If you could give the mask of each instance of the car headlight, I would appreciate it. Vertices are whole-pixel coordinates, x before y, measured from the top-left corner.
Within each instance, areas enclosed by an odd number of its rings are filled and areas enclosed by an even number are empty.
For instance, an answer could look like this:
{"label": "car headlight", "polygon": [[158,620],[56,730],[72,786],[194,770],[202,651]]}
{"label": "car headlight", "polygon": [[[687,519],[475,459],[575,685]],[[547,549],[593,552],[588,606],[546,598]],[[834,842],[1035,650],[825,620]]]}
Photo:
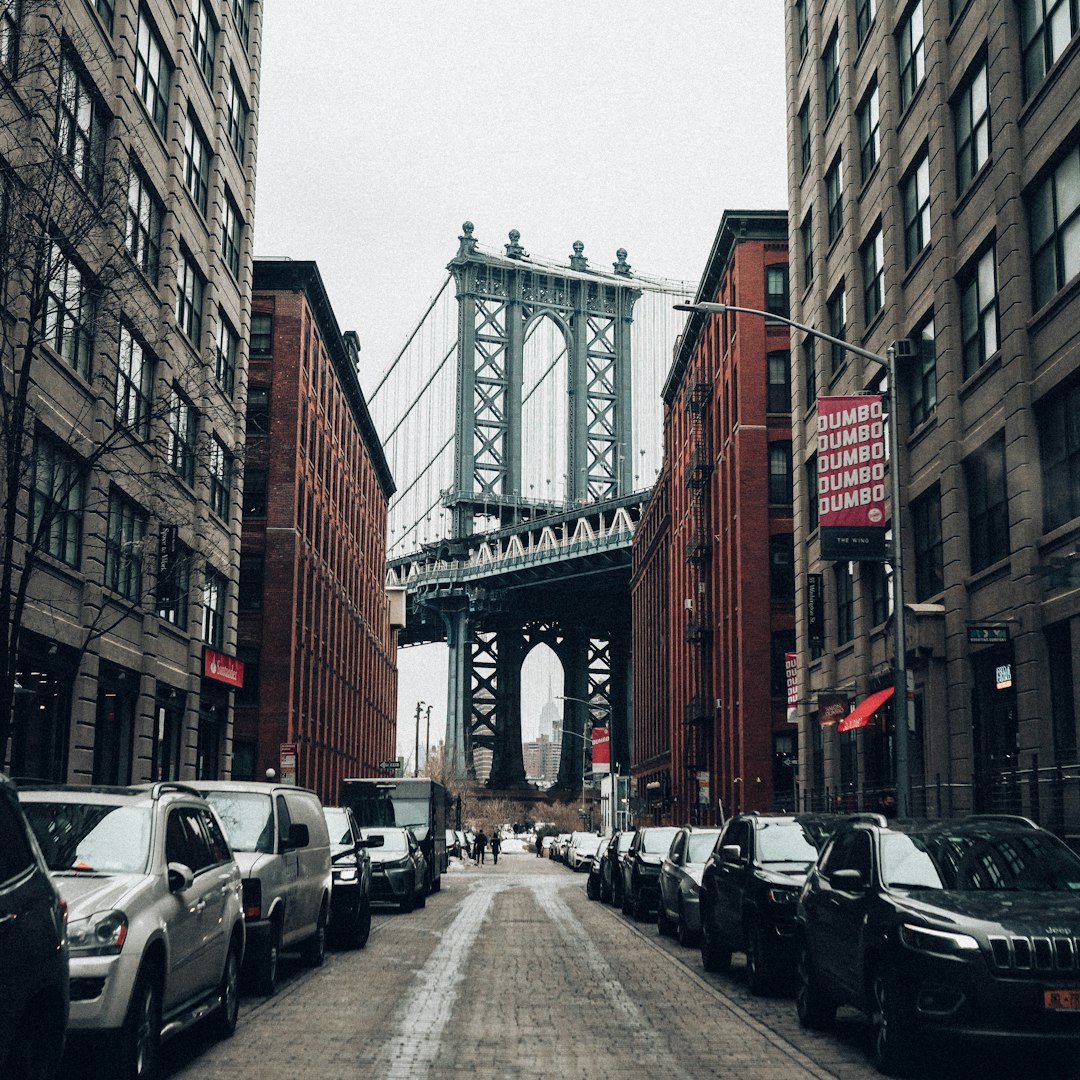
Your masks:
{"label": "car headlight", "polygon": [[797,903],[799,893],[795,890],[781,887],[769,887],[766,892],[767,899],[773,903],[782,906],[791,906]]}
{"label": "car headlight", "polygon": [[71,955],[94,956],[118,955],[122,949],[128,933],[128,921],[123,912],[114,910],[95,914],[85,919],[76,920],[68,924],[68,941]]}
{"label": "car headlight", "polygon": [[340,868],[333,871],[334,879],[343,882],[352,882],[357,879],[358,873],[356,868]]}
{"label": "car headlight", "polygon": [[410,866],[410,860],[407,858],[391,861],[389,861],[383,864],[383,869],[388,870],[401,870]]}
{"label": "car headlight", "polygon": [[901,924],[900,937],[902,943],[913,950],[949,956],[962,956],[979,950],[979,945],[976,939],[967,934],[951,932],[915,926],[910,924]]}

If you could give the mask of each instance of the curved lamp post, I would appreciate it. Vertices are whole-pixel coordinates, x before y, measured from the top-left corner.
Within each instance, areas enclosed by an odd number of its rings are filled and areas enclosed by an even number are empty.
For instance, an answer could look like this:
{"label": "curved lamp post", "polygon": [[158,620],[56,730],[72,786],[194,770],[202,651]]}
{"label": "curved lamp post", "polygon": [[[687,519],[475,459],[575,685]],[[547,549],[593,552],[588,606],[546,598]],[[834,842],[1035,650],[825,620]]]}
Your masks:
{"label": "curved lamp post", "polygon": [[783,316],[755,308],[712,302],[672,305],[678,310],[710,315],[731,312],[758,316],[788,326],[808,335],[825,341],[879,365],[886,370],[889,387],[889,451],[890,495],[893,542],[892,561],[893,573],[893,612],[895,645],[894,684],[894,731],[896,760],[897,813],[898,817],[909,817],[911,812],[911,790],[908,747],[909,737],[908,694],[906,664],[906,637],[904,615],[903,561],[901,537],[901,513],[897,411],[898,391],[896,372],[896,350],[893,344],[888,345],[885,357]]}
{"label": "curved lamp post", "polygon": [[[581,813],[584,822],[586,811],[585,786],[586,766],[586,748],[591,740],[591,736],[568,729],[563,725],[563,734],[570,734],[582,740],[582,800]],[[590,708],[604,709],[608,707],[581,698],[563,695],[557,695],[556,700],[571,701],[583,704]]]}

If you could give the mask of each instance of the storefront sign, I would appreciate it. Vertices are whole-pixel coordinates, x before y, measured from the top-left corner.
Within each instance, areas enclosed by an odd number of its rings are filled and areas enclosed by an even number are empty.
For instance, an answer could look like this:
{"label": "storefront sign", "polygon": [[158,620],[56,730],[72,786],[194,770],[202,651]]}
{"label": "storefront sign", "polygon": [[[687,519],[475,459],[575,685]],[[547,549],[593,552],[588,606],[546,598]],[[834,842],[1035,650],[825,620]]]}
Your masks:
{"label": "storefront sign", "polygon": [[281,743],[279,750],[279,783],[295,785],[297,776],[298,748],[297,743]]}
{"label": "storefront sign", "polygon": [[820,726],[833,726],[843,719],[849,712],[849,699],[847,695],[834,693],[823,693],[818,695],[818,712]]}
{"label": "storefront sign", "polygon": [[610,740],[609,729],[605,727],[592,727],[592,770],[594,776],[608,774],[610,770]]}
{"label": "storefront sign", "polygon": [[996,678],[995,689],[1000,690],[1011,688],[1013,684],[1011,663],[996,666]]}
{"label": "storefront sign", "polygon": [[1006,643],[1009,639],[1009,631],[1008,627],[989,625],[967,625],[968,643],[977,644]]}
{"label": "storefront sign", "polygon": [[818,400],[817,466],[819,523],[822,560],[883,560],[885,556],[886,498],[886,462],[882,395],[825,396]]}
{"label": "storefront sign", "polygon": [[824,613],[823,590],[823,575],[817,573],[807,574],[807,610],[808,632],[810,645],[821,646],[824,641]]}
{"label": "storefront sign", "polygon": [[244,663],[238,659],[205,647],[203,675],[209,679],[224,683],[236,689],[242,689],[244,684]]}
{"label": "storefront sign", "polygon": [[797,653],[789,652],[785,654],[785,664],[787,691],[787,719],[789,723],[797,723],[798,683]]}

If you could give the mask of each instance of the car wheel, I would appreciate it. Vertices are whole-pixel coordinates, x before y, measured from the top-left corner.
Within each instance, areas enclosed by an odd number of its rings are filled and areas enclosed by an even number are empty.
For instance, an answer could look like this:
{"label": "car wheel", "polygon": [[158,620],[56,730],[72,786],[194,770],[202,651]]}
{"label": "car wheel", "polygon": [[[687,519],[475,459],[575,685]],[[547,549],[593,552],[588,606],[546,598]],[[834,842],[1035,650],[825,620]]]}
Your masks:
{"label": "car wheel", "polygon": [[399,902],[399,911],[403,913],[409,913],[413,911],[416,903],[416,894],[415,883],[413,886],[402,898]]}
{"label": "car wheel", "polygon": [[723,973],[730,970],[732,951],[720,934],[710,918],[702,917],[702,933],[700,946],[703,966],[705,971],[713,973]]}
{"label": "car wheel", "polygon": [[351,948],[359,949],[364,947],[369,939],[372,922],[370,900],[366,898],[360,901],[353,917],[349,944]]}
{"label": "car wheel", "polygon": [[253,977],[256,992],[263,996],[270,996],[276,991],[281,944],[281,930],[276,918],[271,924],[269,935],[255,962]]}
{"label": "car wheel", "polygon": [[325,899],[320,910],[315,932],[301,946],[301,959],[311,967],[321,967],[325,959],[326,948],[327,905]]}
{"label": "car wheel", "polygon": [[415,908],[423,908],[426,906],[428,891],[426,890],[418,890],[415,899]]}
{"label": "car wheel", "polygon": [[613,900],[611,887],[605,885],[601,875],[599,887],[599,898],[601,903],[611,904]]}
{"label": "car wheel", "polygon": [[763,929],[759,921],[755,918],[746,930],[746,968],[748,988],[756,995],[766,994],[772,987],[774,979],[774,965],[769,954]]}
{"label": "car wheel", "polygon": [[658,935],[662,937],[671,935],[673,931],[673,925],[667,914],[662,896],[658,905],[656,918]]}
{"label": "car wheel", "polygon": [[436,893],[441,891],[441,875],[435,878],[432,884],[431,889],[431,893]]}
{"label": "car wheel", "polygon": [[696,936],[689,928],[686,918],[685,910],[682,900],[680,899],[678,914],[678,920],[676,929],[678,942],[683,947],[689,948],[697,944]]}
{"label": "car wheel", "polygon": [[909,1073],[914,1062],[911,1026],[908,1019],[908,1011],[903,999],[903,992],[896,978],[887,968],[881,967],[874,972],[871,985],[872,1011],[871,1015],[872,1037],[872,1055],[875,1066],[884,1074],[891,1076],[903,1076]]}
{"label": "car wheel", "polygon": [[229,947],[219,988],[219,995],[221,1006],[216,1016],[216,1028],[219,1037],[230,1037],[234,1032],[237,1024],[239,1005],[240,956],[238,943],[234,940]]}
{"label": "car wheel", "polygon": [[623,914],[629,916],[632,910],[632,897],[631,890],[624,886],[622,890],[621,905],[621,910]]}
{"label": "car wheel", "polygon": [[586,893],[589,900],[596,901],[600,900],[600,890],[599,881],[596,876],[590,873],[586,886]]}
{"label": "car wheel", "polygon": [[796,973],[797,981],[795,1000],[797,1014],[801,1027],[810,1030],[820,1030],[830,1027],[835,1019],[836,1003],[826,995],[814,970],[813,962],[805,942],[799,944]]}
{"label": "car wheel", "polygon": [[160,991],[156,981],[148,970],[142,969],[137,976],[124,1024],[121,1030],[118,1048],[118,1076],[124,1080],[146,1080],[156,1075],[161,1029],[161,1006]]}

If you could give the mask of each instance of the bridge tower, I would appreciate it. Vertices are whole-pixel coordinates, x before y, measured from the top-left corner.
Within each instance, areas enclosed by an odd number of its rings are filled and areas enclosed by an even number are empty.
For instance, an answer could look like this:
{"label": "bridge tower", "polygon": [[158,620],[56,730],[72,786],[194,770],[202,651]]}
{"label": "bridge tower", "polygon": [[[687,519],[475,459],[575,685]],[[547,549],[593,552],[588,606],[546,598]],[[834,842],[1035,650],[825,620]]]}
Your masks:
{"label": "bridge tower", "polygon": [[[453,488],[443,492],[443,505],[451,510],[451,535],[443,546],[444,558],[464,558],[469,537],[626,496],[633,490],[630,328],[639,292],[621,248],[610,272],[590,269],[580,241],[574,243],[568,268],[530,259],[514,229],[502,254],[479,250],[471,222],[464,223],[457,254],[447,267],[454,279],[458,304],[457,380]],[[571,789],[581,784],[582,740],[593,724],[612,727],[612,760],[629,765],[629,605],[553,603],[550,611],[522,609],[496,588],[478,587],[429,596],[424,603],[440,612],[450,650],[446,750],[452,768],[475,779],[474,754],[482,747],[493,753],[489,786],[507,789],[525,783],[521,736],[520,669],[526,654],[541,641],[553,649],[563,665],[566,703],[559,786]],[[566,464],[552,498],[549,477],[539,495],[523,482],[532,439],[525,404],[526,344],[539,321],[549,319],[556,329],[547,335],[554,355],[538,358],[566,375],[558,396],[559,459]]]}

